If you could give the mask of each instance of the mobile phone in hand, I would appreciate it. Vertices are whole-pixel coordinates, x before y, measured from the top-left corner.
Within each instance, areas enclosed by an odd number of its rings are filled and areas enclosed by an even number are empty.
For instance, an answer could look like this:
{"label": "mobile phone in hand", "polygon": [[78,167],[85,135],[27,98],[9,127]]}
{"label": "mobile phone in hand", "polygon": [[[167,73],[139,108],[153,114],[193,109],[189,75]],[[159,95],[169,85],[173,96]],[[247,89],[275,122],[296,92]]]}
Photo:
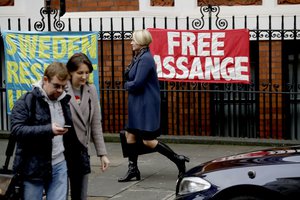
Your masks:
{"label": "mobile phone in hand", "polygon": [[67,128],[71,128],[71,125],[65,125],[62,127]]}

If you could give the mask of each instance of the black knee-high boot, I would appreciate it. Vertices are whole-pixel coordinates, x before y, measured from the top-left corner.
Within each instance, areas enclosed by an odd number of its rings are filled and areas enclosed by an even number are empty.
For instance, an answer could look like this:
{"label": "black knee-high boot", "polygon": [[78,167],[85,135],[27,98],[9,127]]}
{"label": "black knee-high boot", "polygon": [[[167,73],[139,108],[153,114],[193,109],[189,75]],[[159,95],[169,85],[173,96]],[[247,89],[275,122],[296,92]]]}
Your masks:
{"label": "black knee-high boot", "polygon": [[189,162],[189,158],[183,155],[179,155],[174,152],[170,147],[165,144],[161,142],[158,142],[157,146],[155,147],[156,151],[170,159],[171,161],[175,163],[179,171],[178,177],[182,176],[183,172],[184,174],[186,170],[185,162]]}
{"label": "black knee-high boot", "polygon": [[140,180],[141,179],[140,174],[140,172],[138,168],[137,163],[138,156],[136,152],[137,152],[136,148],[136,144],[135,143],[133,144],[128,144],[128,152],[129,154],[128,159],[129,163],[128,166],[128,170],[125,176],[121,178],[118,179],[118,182],[127,182],[134,178],[136,178],[136,180]]}

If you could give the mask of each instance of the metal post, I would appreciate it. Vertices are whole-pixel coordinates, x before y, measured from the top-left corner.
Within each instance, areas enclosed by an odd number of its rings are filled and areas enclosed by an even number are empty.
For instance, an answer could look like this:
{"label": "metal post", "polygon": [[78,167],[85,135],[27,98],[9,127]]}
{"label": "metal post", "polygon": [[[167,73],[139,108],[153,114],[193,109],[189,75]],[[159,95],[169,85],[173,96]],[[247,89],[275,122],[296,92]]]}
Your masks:
{"label": "metal post", "polygon": [[51,0],[46,0],[46,12],[48,19],[48,31],[51,31],[51,20],[50,16],[51,12]]}
{"label": "metal post", "polygon": [[209,30],[213,29],[212,28],[212,8],[213,10],[212,5],[209,4],[207,7],[207,9],[209,16]]}

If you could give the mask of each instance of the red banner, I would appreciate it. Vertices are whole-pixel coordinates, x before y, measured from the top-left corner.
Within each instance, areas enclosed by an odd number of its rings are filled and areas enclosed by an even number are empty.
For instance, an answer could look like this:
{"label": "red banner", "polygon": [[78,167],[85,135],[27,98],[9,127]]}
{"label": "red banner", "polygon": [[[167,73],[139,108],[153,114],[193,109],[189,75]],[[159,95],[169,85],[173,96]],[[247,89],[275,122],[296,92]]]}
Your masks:
{"label": "red banner", "polygon": [[166,81],[195,82],[226,83],[243,83],[248,84],[250,80],[249,42],[249,31],[246,29],[224,30],[184,30],[156,29],[152,28],[147,30],[149,30],[153,38],[150,48],[157,66],[157,71],[159,80]]}

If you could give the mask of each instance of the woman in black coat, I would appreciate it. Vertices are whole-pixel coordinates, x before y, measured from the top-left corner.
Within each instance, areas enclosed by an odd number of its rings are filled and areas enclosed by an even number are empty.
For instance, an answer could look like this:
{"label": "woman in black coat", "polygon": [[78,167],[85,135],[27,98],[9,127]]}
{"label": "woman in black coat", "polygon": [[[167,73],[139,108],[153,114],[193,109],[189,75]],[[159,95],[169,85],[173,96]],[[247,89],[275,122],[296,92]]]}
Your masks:
{"label": "woman in black coat", "polygon": [[128,92],[128,122],[126,130],[126,137],[128,145],[129,158],[129,164],[128,171],[124,177],[118,179],[119,182],[125,182],[130,181],[133,177],[140,181],[140,172],[137,165],[137,159],[138,159],[136,139],[138,137],[142,138],[144,145],[160,153],[168,158],[175,163],[179,171],[179,176],[186,171],[185,162],[189,162],[189,158],[177,154],[173,151],[165,144],[157,140],[157,137],[160,136],[160,89],[154,60],[149,49],[149,45],[152,41],[151,34],[146,30],[134,31],[131,44],[135,55],[131,63],[127,68],[125,72],[125,88]]}

